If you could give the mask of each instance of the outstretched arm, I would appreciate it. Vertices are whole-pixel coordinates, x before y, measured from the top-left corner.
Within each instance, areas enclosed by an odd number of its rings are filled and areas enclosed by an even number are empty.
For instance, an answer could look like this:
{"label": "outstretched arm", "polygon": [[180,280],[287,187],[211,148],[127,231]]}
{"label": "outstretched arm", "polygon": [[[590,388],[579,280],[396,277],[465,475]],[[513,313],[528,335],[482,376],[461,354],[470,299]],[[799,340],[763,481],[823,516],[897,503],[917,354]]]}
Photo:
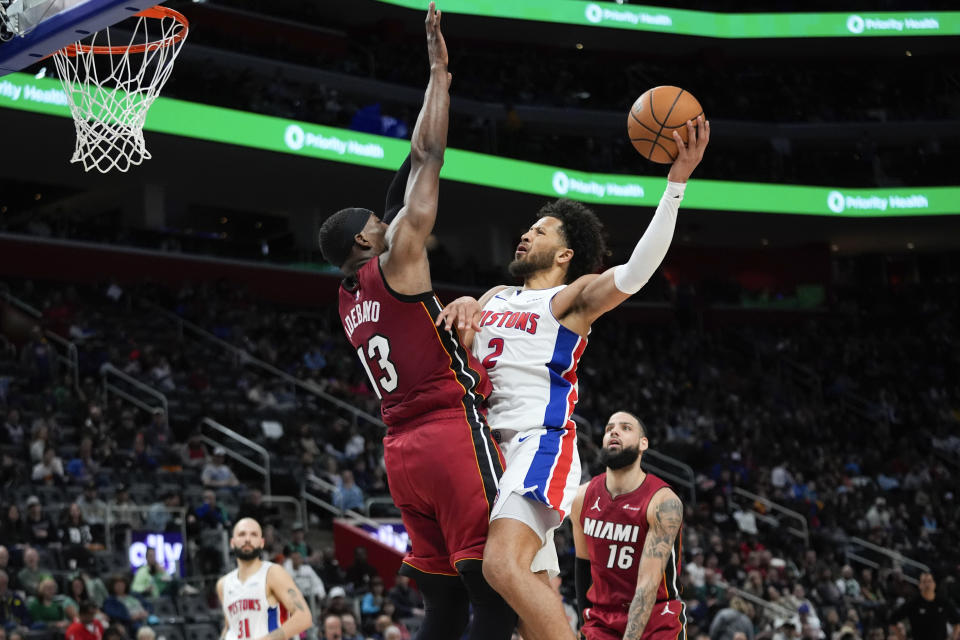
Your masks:
{"label": "outstretched arm", "polygon": [[409,153],[395,175],[388,189],[386,196],[382,221],[389,225],[396,218],[403,206],[406,192],[406,186],[409,178],[411,167],[411,155]]}
{"label": "outstretched arm", "polygon": [[651,221],[627,262],[607,270],[604,274],[583,276],[558,294],[553,301],[553,312],[568,327],[584,335],[595,319],[620,304],[642,288],[660,265],[669,248],[673,235],[680,203],[689,177],[702,159],[709,140],[710,123],[699,116],[696,127],[688,120],[688,144],[684,145],[678,132],[673,133],[678,149],[678,157],[670,169],[667,188]]}
{"label": "outstretched arm", "polygon": [[636,590],[629,609],[627,626],[623,640],[639,640],[648,622],[666,566],[672,555],[676,539],[680,529],[683,513],[682,503],[672,490],[663,489],[655,495],[648,508],[647,515],[649,527],[640,561]]}
{"label": "outstretched arm", "polygon": [[430,77],[423,104],[412,136],[410,159],[410,172],[407,181],[403,207],[392,222],[387,232],[388,252],[381,257],[381,265],[391,287],[401,293],[419,293],[431,289],[425,243],[434,226],[438,205],[439,177],[447,141],[451,76],[448,70],[448,56],[440,25],[441,13],[435,10],[435,4],[431,1],[426,18],[426,30],[430,69]]}

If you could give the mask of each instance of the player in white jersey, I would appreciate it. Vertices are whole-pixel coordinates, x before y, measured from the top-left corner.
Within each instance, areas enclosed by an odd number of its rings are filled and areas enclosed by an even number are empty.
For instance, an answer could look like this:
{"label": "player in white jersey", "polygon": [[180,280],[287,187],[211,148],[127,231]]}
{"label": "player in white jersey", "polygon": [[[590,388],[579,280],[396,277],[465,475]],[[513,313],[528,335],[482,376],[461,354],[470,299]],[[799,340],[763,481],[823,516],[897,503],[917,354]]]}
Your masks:
{"label": "player in white jersey", "polygon": [[237,559],[237,568],[220,579],[217,584],[217,591],[224,613],[224,625],[221,636],[221,640],[287,640],[301,634],[313,625],[311,613],[303,596],[290,575],[282,566],[261,560],[264,544],[261,527],[255,519],[243,518],[235,525],[230,543],[232,551]]}
{"label": "player in white jersey", "polygon": [[493,509],[482,569],[488,581],[519,615],[525,640],[555,640],[572,637],[561,604],[542,577],[530,572],[558,572],[552,532],[569,513],[581,479],[575,428],[570,418],[578,398],[577,367],[593,322],[637,292],[657,269],[669,247],[687,180],[701,160],[709,140],[709,123],[699,116],[696,123],[688,122],[688,145],[674,132],[680,154],[669,170],[667,188],[648,227],[627,262],[597,274],[603,252],[602,225],[593,213],[581,204],[563,199],[542,208],[537,221],[522,237],[509,271],[523,280],[523,287],[495,286],[479,300],[460,298],[445,309],[436,324],[454,325],[487,369],[494,388],[489,400],[488,422],[499,436],[506,466]]}

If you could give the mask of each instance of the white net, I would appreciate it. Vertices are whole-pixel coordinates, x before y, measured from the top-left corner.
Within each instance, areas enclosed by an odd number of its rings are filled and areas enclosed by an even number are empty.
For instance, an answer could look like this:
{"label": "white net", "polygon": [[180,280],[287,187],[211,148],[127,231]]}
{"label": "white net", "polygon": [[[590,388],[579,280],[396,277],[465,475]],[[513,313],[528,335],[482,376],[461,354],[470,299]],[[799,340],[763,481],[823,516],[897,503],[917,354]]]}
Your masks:
{"label": "white net", "polygon": [[[161,7],[157,7],[138,13],[132,37],[114,27],[94,34],[87,43],[76,43],[53,55],[76,126],[76,146],[70,162],[81,163],[86,171],[93,169],[106,173],[114,169],[124,172],[150,158],[143,136],[143,130],[148,110],[171,74],[174,62],[183,44],[188,28],[186,20],[174,11]],[[112,40],[121,36],[126,44],[116,46]]]}

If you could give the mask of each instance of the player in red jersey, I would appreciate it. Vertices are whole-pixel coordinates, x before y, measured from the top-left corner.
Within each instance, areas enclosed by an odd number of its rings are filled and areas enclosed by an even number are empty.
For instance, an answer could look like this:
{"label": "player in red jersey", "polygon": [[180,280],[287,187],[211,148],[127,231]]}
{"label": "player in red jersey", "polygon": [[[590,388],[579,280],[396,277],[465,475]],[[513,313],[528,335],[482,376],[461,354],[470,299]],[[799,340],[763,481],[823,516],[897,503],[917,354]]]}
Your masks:
{"label": "player in red jersey", "polygon": [[641,455],[649,446],[645,426],[631,413],[617,412],[611,416],[605,429],[602,456],[607,471],[580,487],[571,512],[576,552],[576,581],[578,604],[584,622],[581,631],[587,640],[686,640],[686,615],[679,589],[683,504],[665,481],[641,469]]}
{"label": "player in red jersey", "polygon": [[345,332],[381,400],[382,418],[389,428],[384,440],[384,458],[391,492],[413,545],[400,571],[416,580],[424,598],[426,614],[418,640],[459,639],[468,623],[471,603],[474,613],[468,637],[473,640],[507,640],[516,624],[516,615],[485,581],[481,567],[490,511],[503,470],[503,459],[479,407],[490,391],[490,381],[480,363],[461,345],[457,332],[438,329],[434,324],[442,308],[432,288],[425,242],[435,224],[438,202],[439,178],[447,139],[450,75],[447,70],[448,55],[440,27],[440,14],[430,2],[426,25],[431,74],[423,105],[412,138],[410,157],[398,176],[410,172],[405,181],[403,207],[393,217],[389,201],[384,223],[370,210],[354,208],[341,210],[324,222],[319,235],[323,255],[346,274],[339,293],[339,308]]}

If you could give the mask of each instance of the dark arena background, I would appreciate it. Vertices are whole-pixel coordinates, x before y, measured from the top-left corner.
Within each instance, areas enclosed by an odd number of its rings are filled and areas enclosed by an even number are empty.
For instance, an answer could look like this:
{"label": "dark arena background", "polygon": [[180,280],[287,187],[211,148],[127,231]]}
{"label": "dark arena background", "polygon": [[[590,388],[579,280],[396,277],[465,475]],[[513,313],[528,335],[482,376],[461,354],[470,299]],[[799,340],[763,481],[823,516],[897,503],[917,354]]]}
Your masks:
{"label": "dark arena background", "polygon": [[[937,640],[960,637],[958,523],[960,482],[960,7],[948,0],[666,1],[658,6],[573,0],[439,1],[453,77],[449,135],[437,223],[428,245],[433,281],[442,303],[512,281],[504,266],[541,205],[562,196],[587,202],[605,224],[609,267],[625,261],[652,218],[669,168],[641,158],[626,135],[626,115],[637,96],[656,85],[676,85],[696,95],[712,125],[711,143],[688,185],[669,254],[642,292],[595,323],[580,369],[576,425],[585,481],[604,470],[598,461],[605,420],[617,409],[636,413],[651,432],[643,467],[667,480],[684,503],[682,590],[689,639]],[[217,640],[223,621],[214,584],[235,566],[228,544],[232,523],[249,515],[264,525],[266,556],[293,571],[317,622],[306,638],[415,638],[424,611],[417,592],[396,576],[409,540],[386,484],[378,399],[342,330],[336,307],[340,273],[320,256],[317,235],[324,218],[349,205],[381,211],[388,185],[406,155],[428,77],[422,2],[411,0],[170,0],[190,20],[190,34],[145,125],[150,159],[126,172],[100,173],[70,162],[76,136],[52,59],[0,78],[0,627],[0,639],[60,640],[84,598],[96,601],[103,626],[116,639]],[[573,535],[565,522],[555,537],[562,574],[554,584],[576,626]],[[912,607],[929,572],[946,622],[934,636],[919,635]],[[159,569],[140,569],[152,548]],[[342,632],[324,619],[344,615]]]}

